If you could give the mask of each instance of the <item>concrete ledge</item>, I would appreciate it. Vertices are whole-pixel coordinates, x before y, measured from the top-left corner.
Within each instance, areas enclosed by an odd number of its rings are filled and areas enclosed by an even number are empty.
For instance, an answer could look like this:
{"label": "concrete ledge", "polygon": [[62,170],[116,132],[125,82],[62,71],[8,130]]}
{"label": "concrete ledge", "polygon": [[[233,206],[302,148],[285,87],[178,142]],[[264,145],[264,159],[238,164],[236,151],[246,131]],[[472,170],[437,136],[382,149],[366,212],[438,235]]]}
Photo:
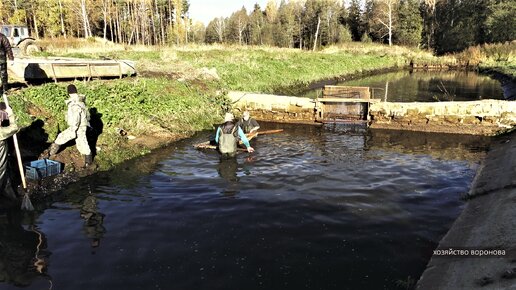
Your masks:
{"label": "concrete ledge", "polygon": [[301,122],[299,123],[315,122],[315,100],[307,98],[303,98],[287,96],[282,96],[267,94],[259,94],[233,91],[228,93],[228,96],[233,103],[233,108],[242,111],[246,110],[250,111],[255,118],[259,120],[265,120],[281,122]]}
{"label": "concrete ledge", "polygon": [[470,193],[475,194],[479,192],[489,194],[476,197],[468,201],[465,209],[439,244],[438,249],[442,250],[457,249],[493,249],[506,251],[504,256],[481,257],[463,256],[443,256],[434,254],[417,285],[417,289],[448,289],[452,290],[467,289],[516,289],[516,189],[514,185],[516,165],[516,132],[508,136],[497,138],[478,173]]}
{"label": "concrete ledge", "polygon": [[493,136],[510,130],[516,126],[516,101],[490,100],[483,100],[481,101],[449,102],[415,102],[411,103],[389,102],[372,103],[370,107],[370,114],[372,118],[371,128],[394,129],[434,132],[455,133]]}
{"label": "concrete ledge", "polygon": [[[516,127],[516,101],[490,100],[482,100],[480,101],[448,102],[414,102],[410,103],[392,102],[371,102],[369,112],[372,128],[444,133],[450,133],[492,136],[511,131]],[[231,91],[228,95],[233,104],[233,108],[240,111],[249,110],[256,119],[283,122],[295,122],[306,123],[315,122],[317,116],[321,117],[324,108],[318,106],[318,101],[309,98],[240,92]],[[338,105],[325,105],[327,109],[336,106],[332,112],[336,114],[342,114]],[[359,118],[364,116],[356,112],[347,108],[347,112],[355,115]]]}

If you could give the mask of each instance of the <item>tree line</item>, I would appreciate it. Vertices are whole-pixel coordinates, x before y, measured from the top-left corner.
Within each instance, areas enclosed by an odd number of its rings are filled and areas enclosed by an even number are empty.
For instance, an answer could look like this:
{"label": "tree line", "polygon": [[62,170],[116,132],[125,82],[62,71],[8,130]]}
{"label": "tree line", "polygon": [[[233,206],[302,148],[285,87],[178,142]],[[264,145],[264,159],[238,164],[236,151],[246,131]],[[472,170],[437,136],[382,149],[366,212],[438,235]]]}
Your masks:
{"label": "tree line", "polygon": [[270,0],[263,8],[256,4],[250,12],[243,7],[228,17],[219,17],[212,20],[206,27],[190,17],[188,0],[0,0],[0,19],[5,23],[26,24],[35,37],[89,37],[96,36],[119,43],[130,44],[159,45],[191,43],[218,43],[248,45],[262,45],[306,49],[312,49],[352,41],[375,42],[423,47],[441,53],[461,50],[469,46],[486,43],[510,41],[516,39],[516,0],[344,0]]}
{"label": "tree line", "polygon": [[206,43],[233,43],[255,45],[264,45],[308,49],[351,41],[376,42],[420,47],[430,49],[440,53],[459,51],[473,45],[487,43],[511,41],[516,39],[516,0],[374,0],[282,0],[281,2],[269,1],[263,10],[258,4],[248,13],[244,7],[227,18],[215,18],[207,26],[205,39]]}
{"label": "tree line", "polygon": [[35,38],[76,37],[82,37],[87,38],[95,36],[119,43],[130,44],[155,45],[176,44],[194,41],[203,41],[204,36],[191,35],[193,23],[188,14],[189,4],[187,0],[0,0],[0,20],[5,24],[23,24],[28,26],[31,33]]}

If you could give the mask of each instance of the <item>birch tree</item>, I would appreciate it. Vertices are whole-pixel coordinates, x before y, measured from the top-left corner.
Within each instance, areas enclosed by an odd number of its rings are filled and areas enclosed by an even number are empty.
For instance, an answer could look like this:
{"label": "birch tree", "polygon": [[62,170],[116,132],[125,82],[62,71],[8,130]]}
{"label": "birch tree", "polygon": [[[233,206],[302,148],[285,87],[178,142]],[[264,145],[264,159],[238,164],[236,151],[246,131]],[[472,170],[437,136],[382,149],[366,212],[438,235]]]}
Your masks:
{"label": "birch tree", "polygon": [[85,0],[80,0],[80,13],[82,18],[82,22],[84,31],[84,38],[88,38],[92,36],[90,24],[88,14],[87,1]]}
{"label": "birch tree", "polygon": [[379,25],[380,29],[376,32],[380,33],[380,38],[382,39],[387,36],[388,43],[390,47],[393,43],[393,35],[396,23],[396,10],[400,0],[375,0],[375,13],[373,21]]}

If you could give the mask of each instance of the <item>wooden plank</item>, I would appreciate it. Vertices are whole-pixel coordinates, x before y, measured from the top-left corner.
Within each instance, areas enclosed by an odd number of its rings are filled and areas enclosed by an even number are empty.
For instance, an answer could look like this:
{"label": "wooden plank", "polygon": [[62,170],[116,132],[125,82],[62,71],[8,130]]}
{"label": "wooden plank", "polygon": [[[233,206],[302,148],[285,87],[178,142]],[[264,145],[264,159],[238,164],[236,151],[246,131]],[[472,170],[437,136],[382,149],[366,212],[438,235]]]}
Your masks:
{"label": "wooden plank", "polygon": [[368,87],[341,86],[325,86],[323,90],[323,98],[330,98],[334,97],[347,98],[351,98],[370,99],[371,95],[370,88]]}
{"label": "wooden plank", "polygon": [[357,86],[345,86],[329,85],[325,85],[324,88],[333,89],[369,89],[369,87]]}
{"label": "wooden plank", "polygon": [[[252,133],[246,134],[246,138],[247,137],[249,141],[253,139],[259,135],[274,134],[283,132],[283,129],[278,129],[276,130],[272,130],[260,131]],[[193,145],[194,148],[199,149],[217,149],[217,145],[210,145],[211,141],[207,141],[205,142],[204,142]],[[243,144],[240,140],[239,145]]]}
{"label": "wooden plank", "polygon": [[366,99],[348,98],[320,98],[316,101],[323,103],[374,103],[379,102],[382,100],[380,99]]}

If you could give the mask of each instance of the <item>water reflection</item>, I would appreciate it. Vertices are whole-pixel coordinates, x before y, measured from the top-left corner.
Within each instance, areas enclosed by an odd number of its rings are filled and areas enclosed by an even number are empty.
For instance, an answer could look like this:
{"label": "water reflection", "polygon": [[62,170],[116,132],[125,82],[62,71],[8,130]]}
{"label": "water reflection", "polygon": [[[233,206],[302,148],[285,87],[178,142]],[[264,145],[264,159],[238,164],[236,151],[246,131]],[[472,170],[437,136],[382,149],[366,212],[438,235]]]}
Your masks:
{"label": "water reflection", "polygon": [[220,177],[224,179],[227,183],[227,187],[223,191],[222,193],[227,196],[232,196],[238,193],[238,184],[239,178],[237,175],[238,166],[238,162],[236,157],[221,157],[219,163],[217,167],[217,171]]}
{"label": "water reflection", "polygon": [[[481,75],[475,72],[455,71],[398,71],[336,83],[334,85],[355,86],[367,86],[372,88],[372,97],[386,101],[397,102],[412,102],[419,101],[424,102],[447,101],[471,101],[483,99],[504,99],[504,92],[499,82],[487,76]],[[319,92],[320,88],[303,94],[300,96],[315,98]]]}
{"label": "water reflection", "polygon": [[84,219],[84,223],[83,227],[85,235],[91,240],[91,247],[94,248],[98,247],[100,245],[100,241],[106,231],[103,225],[105,214],[98,212],[97,200],[96,196],[91,193],[91,190],[82,203],[80,211],[80,216]]}
{"label": "water reflection", "polygon": [[51,254],[47,249],[47,241],[45,235],[37,229],[35,225],[23,226],[23,213],[16,209],[12,209],[0,214],[0,282],[11,284],[20,287],[26,287],[31,285],[38,280],[52,281],[50,277],[47,273],[48,267],[48,260]]}

